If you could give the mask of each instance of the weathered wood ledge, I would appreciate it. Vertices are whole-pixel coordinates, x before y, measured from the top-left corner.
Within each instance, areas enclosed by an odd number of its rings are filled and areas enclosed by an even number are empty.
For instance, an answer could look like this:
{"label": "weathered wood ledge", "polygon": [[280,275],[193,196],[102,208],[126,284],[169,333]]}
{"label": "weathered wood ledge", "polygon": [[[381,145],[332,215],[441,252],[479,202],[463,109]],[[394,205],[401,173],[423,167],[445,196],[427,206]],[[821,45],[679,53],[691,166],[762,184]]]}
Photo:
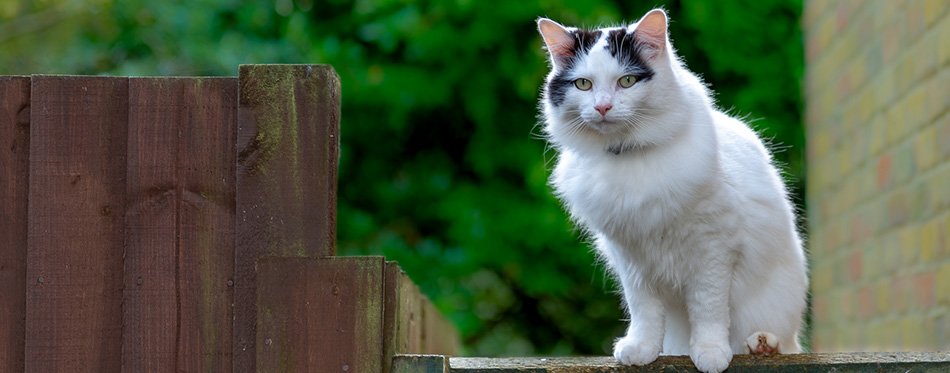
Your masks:
{"label": "weathered wood ledge", "polygon": [[[438,373],[490,373],[513,372],[584,373],[631,372],[698,372],[688,356],[662,356],[654,363],[641,367],[620,366],[613,357],[491,358],[461,358],[438,355],[397,355],[394,359],[394,373],[413,372]],[[902,372],[950,372],[950,351],[940,352],[906,352],[892,353],[884,352],[782,355],[771,357],[756,357],[749,355],[738,355],[734,357],[727,372],[733,373],[746,372]]]}

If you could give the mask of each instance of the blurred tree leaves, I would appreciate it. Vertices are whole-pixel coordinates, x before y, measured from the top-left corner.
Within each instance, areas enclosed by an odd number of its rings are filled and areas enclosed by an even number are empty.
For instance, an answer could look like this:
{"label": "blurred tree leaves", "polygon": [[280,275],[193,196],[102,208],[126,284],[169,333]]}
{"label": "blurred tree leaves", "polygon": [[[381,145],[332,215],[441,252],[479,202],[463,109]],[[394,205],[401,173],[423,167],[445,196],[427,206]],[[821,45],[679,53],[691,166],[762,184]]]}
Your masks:
{"label": "blurred tree leaves", "polygon": [[461,330],[471,355],[604,354],[624,328],[615,287],[545,185],[555,155],[539,137],[537,100],[547,65],[533,21],[543,15],[567,24],[590,27],[634,21],[656,4],[669,9],[671,38],[689,67],[710,83],[721,106],[756,120],[752,126],[788,149],[776,155],[793,182],[792,188],[801,202],[803,133],[800,123],[800,82],[803,60],[798,20],[802,0],[713,2],[700,0],[641,2],[594,0],[543,0],[536,2],[473,0],[285,0],[246,2],[237,0],[119,1],[5,0],[0,7],[0,74],[235,75],[241,63],[330,63],[339,72],[343,85],[342,151],[339,179],[339,253],[348,255],[381,254],[397,261]]}

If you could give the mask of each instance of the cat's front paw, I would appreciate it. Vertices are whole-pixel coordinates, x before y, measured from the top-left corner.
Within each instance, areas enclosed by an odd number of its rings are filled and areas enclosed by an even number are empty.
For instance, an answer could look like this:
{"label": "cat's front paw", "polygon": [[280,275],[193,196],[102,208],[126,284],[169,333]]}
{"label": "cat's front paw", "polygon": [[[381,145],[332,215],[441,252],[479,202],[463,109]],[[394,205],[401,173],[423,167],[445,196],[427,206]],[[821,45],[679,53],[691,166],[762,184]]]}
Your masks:
{"label": "cat's front paw", "polygon": [[660,351],[660,346],[654,343],[649,343],[630,336],[625,336],[617,341],[614,346],[614,356],[622,365],[631,365],[642,366],[651,363],[657,359]]}
{"label": "cat's front paw", "polygon": [[705,344],[699,344],[690,348],[690,356],[697,369],[702,372],[709,373],[718,373],[723,371],[728,367],[732,357],[732,353],[731,348],[727,345]]}

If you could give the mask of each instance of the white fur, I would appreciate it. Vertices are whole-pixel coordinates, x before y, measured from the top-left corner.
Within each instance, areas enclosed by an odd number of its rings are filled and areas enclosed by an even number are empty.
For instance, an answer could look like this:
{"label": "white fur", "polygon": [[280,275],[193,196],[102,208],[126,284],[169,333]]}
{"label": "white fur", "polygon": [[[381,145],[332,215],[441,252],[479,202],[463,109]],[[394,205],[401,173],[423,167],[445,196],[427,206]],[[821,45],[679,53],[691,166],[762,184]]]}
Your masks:
{"label": "white fur", "polygon": [[[596,248],[622,285],[630,322],[626,336],[616,342],[614,354],[622,364],[644,365],[655,360],[658,354],[688,354],[701,372],[720,372],[727,367],[734,353],[748,353],[757,332],[768,332],[780,353],[800,353],[798,337],[806,301],[807,279],[804,254],[784,185],[760,139],[746,124],[715,109],[703,83],[680,63],[668,39],[665,48],[648,61],[654,72],[652,79],[625,89],[613,84],[624,74],[616,60],[605,50],[603,37],[575,66],[570,76],[592,80],[592,90],[570,89],[559,108],[544,99],[545,132],[560,154],[550,182],[574,219],[592,235]],[[614,107],[603,117],[593,108],[607,99]],[[617,145],[626,149],[618,155],[604,150]],[[558,71],[554,67],[548,80]]]}

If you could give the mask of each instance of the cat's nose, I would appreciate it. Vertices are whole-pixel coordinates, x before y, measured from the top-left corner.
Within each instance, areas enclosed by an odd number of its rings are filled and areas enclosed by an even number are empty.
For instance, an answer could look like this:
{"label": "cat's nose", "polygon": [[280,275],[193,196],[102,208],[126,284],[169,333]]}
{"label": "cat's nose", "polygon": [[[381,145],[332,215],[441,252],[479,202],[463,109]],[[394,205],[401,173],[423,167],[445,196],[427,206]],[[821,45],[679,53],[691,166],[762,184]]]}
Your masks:
{"label": "cat's nose", "polygon": [[608,111],[612,108],[612,104],[608,103],[597,105],[596,104],[595,109],[603,116],[605,116],[607,112]]}

